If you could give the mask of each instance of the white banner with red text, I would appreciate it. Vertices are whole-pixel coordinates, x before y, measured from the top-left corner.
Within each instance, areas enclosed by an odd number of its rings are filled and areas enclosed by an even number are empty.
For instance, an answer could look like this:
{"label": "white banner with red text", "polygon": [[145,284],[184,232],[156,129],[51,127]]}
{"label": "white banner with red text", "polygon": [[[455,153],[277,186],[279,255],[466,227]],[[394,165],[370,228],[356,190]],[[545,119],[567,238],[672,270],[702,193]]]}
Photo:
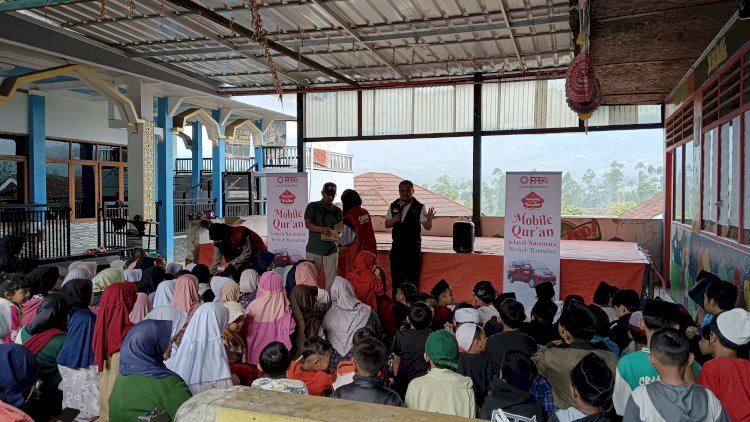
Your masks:
{"label": "white banner with red text", "polygon": [[305,226],[304,217],[304,212],[308,202],[308,185],[306,173],[276,173],[267,175],[267,209],[268,235],[267,242],[269,251],[277,255],[287,255],[295,262],[304,258],[309,233]]}
{"label": "white banner with red text", "polygon": [[536,301],[535,285],[548,281],[554,284],[555,300],[559,300],[561,224],[561,186],[562,174],[558,172],[506,172],[506,181],[504,247],[504,275],[503,292],[515,292],[517,298],[526,308],[528,314]]}

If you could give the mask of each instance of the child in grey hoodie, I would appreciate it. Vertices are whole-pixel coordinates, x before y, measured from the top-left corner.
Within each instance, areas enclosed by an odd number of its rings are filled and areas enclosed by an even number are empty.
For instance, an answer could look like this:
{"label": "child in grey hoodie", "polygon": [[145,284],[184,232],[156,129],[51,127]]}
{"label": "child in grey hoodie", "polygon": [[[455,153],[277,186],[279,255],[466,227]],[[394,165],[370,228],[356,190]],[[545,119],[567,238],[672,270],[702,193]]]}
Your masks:
{"label": "child in grey hoodie", "polygon": [[623,421],[628,422],[702,421],[707,422],[726,422],[731,421],[721,403],[712,392],[697,384],[689,384],[685,379],[685,369],[693,364],[693,356],[689,351],[689,343],[687,338],[674,329],[661,329],[653,335],[650,345],[650,360],[661,380],[636,388],[632,393],[626,406]]}

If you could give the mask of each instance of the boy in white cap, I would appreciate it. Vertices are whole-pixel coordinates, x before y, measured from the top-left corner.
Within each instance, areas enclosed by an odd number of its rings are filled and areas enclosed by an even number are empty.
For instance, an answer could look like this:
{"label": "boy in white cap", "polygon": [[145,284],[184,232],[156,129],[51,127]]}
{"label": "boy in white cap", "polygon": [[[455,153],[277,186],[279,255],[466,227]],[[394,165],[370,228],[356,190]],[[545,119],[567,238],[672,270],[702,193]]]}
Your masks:
{"label": "boy in white cap", "polygon": [[750,341],[750,313],[739,307],[719,314],[712,320],[709,341],[711,355],[715,358],[705,363],[699,377],[699,383],[713,392],[718,398],[733,421],[750,421],[750,361],[746,360],[748,348]]}
{"label": "boy in white cap", "polygon": [[487,393],[487,381],[485,377],[485,347],[487,338],[483,329],[475,323],[465,323],[460,326],[456,332],[456,339],[460,350],[457,363],[457,373],[471,378],[474,385],[475,399],[478,409],[482,407],[484,399]]}
{"label": "boy in white cap", "polygon": [[454,327],[457,329],[461,325],[467,323],[481,324],[480,319],[480,315],[478,310],[472,307],[468,308],[457,308],[454,312]]}

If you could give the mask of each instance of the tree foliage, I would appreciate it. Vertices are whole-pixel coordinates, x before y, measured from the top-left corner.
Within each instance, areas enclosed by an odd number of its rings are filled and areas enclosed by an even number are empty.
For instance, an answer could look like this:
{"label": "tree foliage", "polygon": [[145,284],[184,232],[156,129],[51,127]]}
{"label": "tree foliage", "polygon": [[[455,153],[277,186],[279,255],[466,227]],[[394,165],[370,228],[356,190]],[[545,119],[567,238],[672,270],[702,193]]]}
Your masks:
{"label": "tree foliage", "polygon": [[[626,164],[615,160],[600,178],[593,169],[587,169],[578,179],[569,172],[564,172],[562,180],[562,215],[608,214],[617,216],[623,214],[660,191],[664,181],[664,170],[662,166],[647,165],[641,162],[632,167],[635,171],[636,177],[629,177]],[[505,205],[506,173],[501,169],[495,167],[489,179],[483,178],[481,187],[482,213],[486,215],[505,215]],[[440,176],[433,184],[425,184],[425,187],[445,197],[458,202],[472,209],[472,185],[471,180],[454,181],[448,174]]]}

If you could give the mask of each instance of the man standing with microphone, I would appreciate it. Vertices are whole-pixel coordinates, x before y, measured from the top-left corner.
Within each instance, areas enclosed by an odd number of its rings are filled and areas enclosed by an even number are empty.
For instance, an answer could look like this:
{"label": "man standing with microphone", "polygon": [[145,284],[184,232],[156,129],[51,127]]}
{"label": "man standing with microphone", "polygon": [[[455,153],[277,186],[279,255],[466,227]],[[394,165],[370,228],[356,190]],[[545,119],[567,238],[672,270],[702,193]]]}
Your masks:
{"label": "man standing with microphone", "polygon": [[390,205],[386,218],[385,227],[392,228],[392,245],[390,253],[390,264],[393,294],[395,298],[396,288],[403,283],[411,283],[418,287],[421,268],[421,229],[432,230],[432,220],[437,216],[433,207],[428,209],[414,197],[413,182],[404,179],[399,185],[399,199]]}

